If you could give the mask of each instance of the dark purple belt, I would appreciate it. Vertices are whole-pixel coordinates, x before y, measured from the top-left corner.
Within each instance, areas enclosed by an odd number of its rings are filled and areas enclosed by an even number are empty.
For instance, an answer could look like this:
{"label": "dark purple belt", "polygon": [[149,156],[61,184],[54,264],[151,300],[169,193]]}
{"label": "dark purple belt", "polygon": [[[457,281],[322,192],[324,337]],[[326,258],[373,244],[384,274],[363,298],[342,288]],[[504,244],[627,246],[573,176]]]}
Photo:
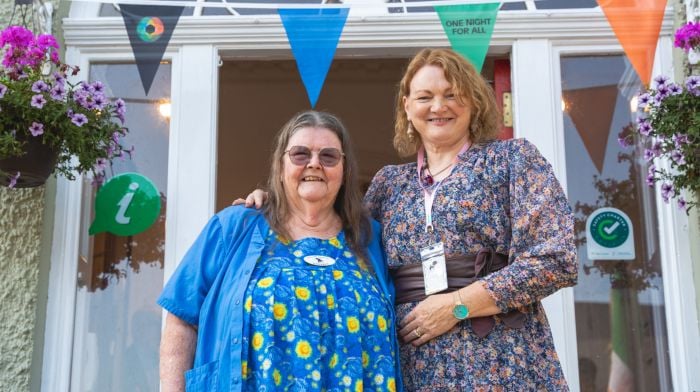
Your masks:
{"label": "dark purple belt", "polygon": [[[508,256],[496,253],[492,248],[484,248],[475,255],[450,257],[446,259],[446,265],[448,280],[448,288],[443,292],[451,292],[466,286],[494,271],[498,271],[508,265]],[[422,268],[422,263],[417,263],[403,266],[391,270],[396,290],[396,303],[400,304],[420,301],[426,298]],[[500,318],[507,327],[514,328],[522,328],[527,314],[516,308],[506,313],[489,316],[470,318],[472,329],[481,338],[486,336],[494,329],[496,317]]]}

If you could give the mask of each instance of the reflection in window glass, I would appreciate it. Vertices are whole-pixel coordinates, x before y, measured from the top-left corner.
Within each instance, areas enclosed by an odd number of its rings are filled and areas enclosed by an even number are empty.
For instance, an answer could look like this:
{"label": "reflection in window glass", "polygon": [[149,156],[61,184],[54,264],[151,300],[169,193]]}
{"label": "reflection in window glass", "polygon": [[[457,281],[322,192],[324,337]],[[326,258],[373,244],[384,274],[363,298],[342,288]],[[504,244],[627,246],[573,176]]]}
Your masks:
{"label": "reflection in window glass", "polygon": [[153,82],[149,95],[145,96],[135,64],[93,64],[90,68],[90,79],[103,81],[107,97],[125,99],[127,107],[126,124],[130,133],[122,142],[127,148],[133,145],[135,149],[132,159],[117,160],[107,172],[107,178],[125,172],[135,172],[150,178],[160,192],[162,207],[160,217],[152,226],[142,233],[130,236],[121,236],[105,233],[87,236],[88,228],[94,216],[93,204],[96,191],[88,179],[84,184],[83,206],[79,264],[77,274],[76,312],[74,330],[71,385],[71,391],[157,391],[159,386],[158,367],[158,352],[161,324],[161,309],[154,304],[163,284],[164,242],[166,200],[169,121],[158,112],[160,105],[170,100],[170,64],[161,64]]}
{"label": "reflection in window glass", "polygon": [[[645,183],[647,167],[641,146],[621,147],[617,137],[629,133],[636,116],[633,99],[643,87],[626,58],[619,56],[562,57],[562,98],[567,166],[568,195],[575,213],[579,260],[579,284],[574,288],[581,391],[662,391],[671,390],[667,332],[665,320],[662,274],[659,251],[654,193]],[[634,260],[590,260],[587,253],[586,219],[602,207],[614,207],[624,212],[631,219],[635,254]],[[607,236],[614,236],[621,226],[611,222],[601,226]]]}

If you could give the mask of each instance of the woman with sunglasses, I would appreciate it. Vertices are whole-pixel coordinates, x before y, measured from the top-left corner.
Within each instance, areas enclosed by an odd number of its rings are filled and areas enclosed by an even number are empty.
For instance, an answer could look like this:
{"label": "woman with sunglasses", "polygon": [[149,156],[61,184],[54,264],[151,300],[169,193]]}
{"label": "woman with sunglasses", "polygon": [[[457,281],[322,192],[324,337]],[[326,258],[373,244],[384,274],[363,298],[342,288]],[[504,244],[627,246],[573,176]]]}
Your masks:
{"label": "woman with sunglasses", "polygon": [[357,169],[348,133],[340,121],[329,113],[306,111],[293,118],[278,132],[268,180],[269,201],[262,211],[232,206],[219,213],[209,222],[168,283],[158,301],[168,312],[161,345],[161,378],[163,391],[261,391],[282,390],[327,391],[336,390],[401,390],[393,301],[393,292],[380,244],[381,228],[364,213],[356,177]]}
{"label": "woman with sunglasses", "polygon": [[[415,156],[417,161],[407,164],[386,166],[375,175],[364,199],[373,216],[382,224],[384,248],[396,289],[396,306],[399,334],[404,343],[400,348],[405,390],[410,391],[563,391],[568,389],[554,346],[550,328],[540,300],[561,288],[575,285],[578,272],[571,209],[550,165],[531,143],[523,139],[496,141],[499,126],[497,105],[491,87],[467,60],[450,49],[423,49],[411,60],[399,85],[396,104],[394,146],[402,156]],[[259,189],[249,196],[245,203],[261,205],[266,197]]]}

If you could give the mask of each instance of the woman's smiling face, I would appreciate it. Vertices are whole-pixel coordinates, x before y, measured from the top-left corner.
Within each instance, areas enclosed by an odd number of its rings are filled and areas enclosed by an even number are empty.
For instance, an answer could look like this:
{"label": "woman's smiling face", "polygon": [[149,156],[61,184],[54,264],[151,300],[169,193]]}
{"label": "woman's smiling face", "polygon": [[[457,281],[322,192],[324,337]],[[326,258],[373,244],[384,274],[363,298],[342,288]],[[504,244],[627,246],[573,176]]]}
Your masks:
{"label": "woman's smiling face", "polygon": [[332,207],[343,182],[344,160],[342,156],[337,165],[331,167],[323,166],[319,159],[319,151],[324,148],[334,148],[342,152],[342,144],[336,134],[325,128],[305,127],[296,131],[290,138],[285,150],[287,151],[294,146],[301,146],[306,147],[312,152],[310,161],[304,165],[297,165],[292,162],[288,151],[283,158],[283,176],[282,181],[287,199],[292,207],[297,206],[302,202],[319,203]]}
{"label": "woman's smiling face", "polygon": [[446,78],[442,68],[434,65],[426,65],[419,69],[410,82],[410,94],[404,97],[404,107],[407,117],[421,137],[422,141],[426,143],[447,146],[462,142],[468,133],[471,117],[471,105],[458,97],[451,84]]}

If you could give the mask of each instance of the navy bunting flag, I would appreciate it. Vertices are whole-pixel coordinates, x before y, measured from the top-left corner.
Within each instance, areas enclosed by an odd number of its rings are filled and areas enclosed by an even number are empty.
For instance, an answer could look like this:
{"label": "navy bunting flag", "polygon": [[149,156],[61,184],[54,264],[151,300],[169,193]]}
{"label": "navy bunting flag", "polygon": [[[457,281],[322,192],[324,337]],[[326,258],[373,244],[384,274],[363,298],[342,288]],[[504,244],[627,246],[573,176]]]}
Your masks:
{"label": "navy bunting flag", "polygon": [[158,6],[132,5],[120,4],[120,8],[145,93],[147,96],[164,53],[184,7]]}

